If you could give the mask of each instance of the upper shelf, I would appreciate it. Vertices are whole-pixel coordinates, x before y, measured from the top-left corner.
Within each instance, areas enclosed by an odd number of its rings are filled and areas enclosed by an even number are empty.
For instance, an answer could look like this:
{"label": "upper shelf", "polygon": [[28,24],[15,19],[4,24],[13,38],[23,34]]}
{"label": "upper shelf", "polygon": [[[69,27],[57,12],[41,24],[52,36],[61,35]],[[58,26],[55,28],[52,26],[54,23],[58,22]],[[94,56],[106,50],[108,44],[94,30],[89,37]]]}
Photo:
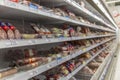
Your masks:
{"label": "upper shelf", "polygon": [[11,2],[7,0],[0,0],[0,8],[1,12],[0,14],[1,18],[6,18],[20,20],[18,19],[24,20],[28,20],[34,22],[40,22],[42,19],[42,23],[49,23],[47,22],[51,23],[55,23],[53,24],[60,23],[67,23],[71,25],[80,25],[88,27],[97,29],[102,30],[113,32],[116,32],[107,28],[104,28],[100,26],[96,25],[83,23],[75,20],[72,20],[72,19],[60,16],[58,16],[54,14],[47,12],[46,12],[39,10],[32,9],[26,6],[12,2]]}
{"label": "upper shelf", "polygon": [[106,17],[114,26],[114,27],[118,27],[117,26],[110,12],[109,11],[108,7],[107,6],[104,1],[100,0],[87,0],[89,4],[90,2],[91,6],[92,4],[94,8],[97,8],[95,9],[99,11],[99,13],[100,13]]}
{"label": "upper shelf", "polygon": [[[41,1],[44,5],[51,6],[51,7],[54,6],[59,6],[63,5],[67,7],[67,9],[71,10],[72,11],[78,15],[81,15],[85,17],[89,20],[93,22],[95,22],[100,23],[109,27],[112,29],[116,29],[115,28],[107,23],[102,19],[88,10],[84,8],[83,8],[77,3],[73,0],[41,0]],[[51,3],[51,4],[48,3],[52,2]]]}

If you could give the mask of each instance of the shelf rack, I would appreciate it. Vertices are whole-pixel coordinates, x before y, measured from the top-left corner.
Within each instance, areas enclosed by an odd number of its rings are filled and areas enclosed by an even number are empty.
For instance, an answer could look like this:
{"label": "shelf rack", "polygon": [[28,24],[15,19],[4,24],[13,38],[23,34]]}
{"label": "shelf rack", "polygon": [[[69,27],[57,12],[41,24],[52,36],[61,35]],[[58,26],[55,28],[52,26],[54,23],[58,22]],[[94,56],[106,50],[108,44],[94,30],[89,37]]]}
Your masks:
{"label": "shelf rack", "polygon": [[26,39],[20,40],[1,40],[0,43],[2,46],[0,46],[0,49],[6,48],[10,48],[13,47],[11,48],[16,47],[20,47],[25,46],[36,45],[43,44],[54,43],[68,41],[81,40],[86,39],[99,38],[106,37],[115,36],[115,34],[112,34],[108,35],[104,35],[94,36],[90,36],[76,37],[62,38],[52,38],[38,39],[32,39],[24,40]]}
{"label": "shelf rack", "polygon": [[[30,20],[39,21],[43,19],[43,21],[51,21],[55,22],[57,21],[59,23],[67,23],[71,25],[80,25],[88,27],[97,29],[106,31],[115,32],[115,31],[108,29],[102,27],[98,25],[88,24],[84,23],[74,20],[73,20],[69,18],[64,17],[55,15],[51,13],[47,12],[46,12],[39,10],[32,9],[26,6],[12,2],[11,2],[7,0],[1,0],[0,3],[0,8],[2,11],[0,15],[4,18],[15,19],[23,19],[24,17],[24,20]],[[8,14],[10,15],[7,15]],[[15,15],[17,16],[14,16]]]}
{"label": "shelf rack", "polygon": [[74,1],[69,0],[65,0],[66,2],[67,3],[74,7],[78,9],[78,11],[81,11],[86,14],[87,12],[87,15],[92,17],[92,19],[98,20],[100,22],[111,28],[115,30],[115,28],[110,25],[102,20],[102,19],[97,16],[89,11],[86,10],[80,7],[79,4]]}
{"label": "shelf rack", "polygon": [[102,1],[98,0],[100,1],[93,0],[89,1],[91,0],[88,0],[89,3],[95,7],[93,8],[95,8],[103,15],[110,21],[111,21],[111,22],[114,26],[115,27],[117,28],[116,22],[114,20],[112,16],[112,15],[108,9],[107,4],[106,6],[105,1]]}
{"label": "shelf rack", "polygon": [[[21,72],[9,77],[4,78],[1,80],[17,80],[15,79],[20,80],[23,79],[21,80],[26,80],[31,78],[37,75],[39,75],[39,74],[44,72],[48,70],[61,64],[65,62],[78,56],[86,52],[99,46],[105,43],[114,39],[114,36],[113,38],[106,40],[102,42],[89,47],[83,50],[77,51],[75,54],[69,55],[58,60],[55,60],[51,62],[44,65],[42,65],[36,68],[25,72]],[[27,76],[24,76],[25,75]]]}
{"label": "shelf rack", "polygon": [[[60,0],[55,0],[49,1],[51,0],[47,0],[45,1],[43,0],[41,1],[54,3],[54,7],[55,6],[67,5],[65,6],[72,11],[77,14],[81,14],[91,20],[92,18],[94,22],[99,22],[107,26],[108,27],[109,27],[114,30],[116,29],[104,21],[99,17],[94,14],[86,9],[82,8],[78,3],[73,0],[64,0],[58,1]],[[48,4],[48,5],[53,6],[53,5]]]}
{"label": "shelf rack", "polygon": [[90,80],[95,80],[99,78],[100,72],[101,74],[103,70],[101,69],[103,69],[107,66],[106,65],[110,63],[110,60],[112,56],[110,53],[105,59],[98,69],[95,73]]}
{"label": "shelf rack", "polygon": [[[96,57],[103,51],[110,46],[109,44],[109,46],[105,47],[99,51],[92,57],[88,60],[87,59],[86,63],[80,66],[67,76],[63,78],[59,79],[62,80],[68,80],[77,73],[90,62]],[[109,58],[108,56],[107,60]]]}
{"label": "shelf rack", "polygon": [[[101,75],[99,75],[99,80],[107,79],[106,78],[107,73],[108,75],[108,69],[110,65],[112,65],[112,62],[111,64],[113,57],[114,59],[114,55],[116,54],[112,54],[107,63],[106,64],[105,68],[104,66],[102,73],[101,71]],[[114,48],[112,49],[111,53],[114,53],[116,52],[117,48],[117,44],[113,44]],[[97,73],[96,72],[96,74],[97,74]]]}
{"label": "shelf rack", "polygon": [[[105,59],[101,65],[99,67],[95,73],[91,78],[90,80],[103,80],[102,77],[103,79],[106,74],[107,68],[108,68],[110,63],[112,59],[114,54],[112,53],[116,53],[115,52],[117,48],[117,45],[115,44],[113,44],[110,46],[112,49],[110,53]],[[113,46],[115,47],[112,47]]]}
{"label": "shelf rack", "polygon": [[[85,36],[77,37],[59,38],[54,38],[36,39],[31,39],[23,40],[25,39],[19,40],[1,40],[0,43],[1,44],[0,49],[7,48],[11,48],[27,46],[45,44],[56,43],[60,42],[69,41],[79,40],[88,39],[98,38],[107,37],[112,37],[112,38],[102,41],[101,42],[88,47],[82,50],[80,50],[72,53],[75,53],[70,55],[69,55],[60,59],[56,59],[51,62],[48,63],[40,66],[28,71],[24,72],[22,72],[22,71],[18,73],[4,78],[0,80],[27,80],[42,73],[55,67],[78,56],[95,48],[112,40],[116,38],[116,31],[114,27],[103,20],[91,12],[86,9],[82,8],[79,4],[72,0],[50,0],[58,4],[54,4],[58,6],[63,5],[67,5],[67,8],[71,10],[72,11],[77,14],[81,14],[85,17],[86,17],[93,22],[100,22],[101,25],[97,25],[84,23],[68,18],[60,16],[58,16],[52,13],[48,12],[47,12],[40,10],[33,9],[23,5],[6,0],[0,0],[0,10],[2,10],[0,14],[1,18],[6,19],[24,20],[32,22],[41,22],[49,24],[59,24],[66,23],[70,25],[74,25],[78,26],[79,25],[83,27],[88,27],[92,29],[106,31],[111,32],[114,34],[105,35],[101,35]],[[90,58],[86,63],[81,66],[80,66],[70,74],[66,77],[65,77],[60,80],[68,80],[73,76],[80,70],[84,67],[97,56],[104,50],[109,46],[104,47],[104,48],[97,52],[97,54]],[[105,63],[109,56],[108,56],[103,63]],[[40,0],[43,1],[51,1],[49,0]],[[105,25],[105,27],[100,26],[102,25]],[[59,4],[61,5],[58,5]],[[110,28],[112,29],[109,29]]]}

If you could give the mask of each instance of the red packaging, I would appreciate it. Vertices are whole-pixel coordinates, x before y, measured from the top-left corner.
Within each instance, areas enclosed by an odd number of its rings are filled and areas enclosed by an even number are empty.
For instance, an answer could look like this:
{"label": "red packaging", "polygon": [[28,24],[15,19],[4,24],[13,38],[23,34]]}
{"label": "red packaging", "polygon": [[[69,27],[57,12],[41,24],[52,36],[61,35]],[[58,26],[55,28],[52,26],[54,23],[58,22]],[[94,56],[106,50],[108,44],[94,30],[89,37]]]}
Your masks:
{"label": "red packaging", "polygon": [[17,2],[18,4],[19,0],[11,0],[9,1],[16,2]]}

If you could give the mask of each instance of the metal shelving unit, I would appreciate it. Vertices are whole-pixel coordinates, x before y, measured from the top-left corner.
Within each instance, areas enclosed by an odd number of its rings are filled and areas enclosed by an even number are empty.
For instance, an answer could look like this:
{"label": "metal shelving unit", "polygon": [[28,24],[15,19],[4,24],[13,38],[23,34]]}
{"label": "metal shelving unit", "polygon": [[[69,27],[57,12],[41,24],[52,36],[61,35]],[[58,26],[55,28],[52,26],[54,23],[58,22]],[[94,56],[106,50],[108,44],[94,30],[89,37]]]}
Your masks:
{"label": "metal shelving unit", "polygon": [[94,80],[99,79],[100,73],[102,73],[103,70],[101,69],[103,69],[107,66],[108,67],[107,65],[110,63],[110,59],[111,59],[113,53],[111,54],[109,54],[105,59],[101,65],[92,77],[91,80]]}
{"label": "metal shelving unit", "polygon": [[94,14],[89,11],[86,10],[80,7],[78,3],[77,5],[77,3],[73,1],[73,2],[70,0],[65,0],[67,3],[74,7],[78,9],[78,11],[81,11],[89,16],[90,16],[94,19],[97,20],[102,23],[111,28],[115,30],[115,28],[110,25],[102,20],[102,19],[98,17]]}
{"label": "metal shelving unit", "polygon": [[[109,79],[113,78],[113,76],[109,76],[108,78],[108,73],[110,73],[109,69],[112,64],[113,66],[112,61],[114,58],[114,56],[117,54],[111,54],[111,55],[108,60],[107,62],[106,60],[105,67],[101,68],[102,72],[101,71],[101,75],[99,75],[98,79],[99,77],[99,80],[107,79]],[[113,44],[114,48],[113,47],[111,53],[116,53],[117,48],[118,50],[118,45],[117,44]],[[101,67],[102,67],[102,66],[101,65]],[[97,72],[96,73],[97,75]]]}
{"label": "metal shelving unit", "polygon": [[[63,17],[52,14],[53,13],[46,12],[39,10],[34,10],[29,8],[29,7],[21,5],[22,4],[19,4],[5,0],[1,0],[0,5],[1,6],[0,9],[1,9],[3,10],[1,14],[0,14],[3,18],[7,18],[14,19],[12,18],[17,19],[23,19],[24,17],[24,20],[32,20],[36,21],[34,20],[39,21],[41,20],[46,21],[44,20],[55,22],[55,24],[57,19],[57,23],[67,23],[73,25],[80,25],[92,28],[99,29],[112,32],[116,32],[115,31],[108,29],[102,27],[98,25],[95,25],[83,23],[78,21]],[[12,11],[9,11],[10,10]],[[7,15],[8,14],[10,15]],[[14,16],[15,15],[17,16]]]}
{"label": "metal shelving unit", "polygon": [[[115,27],[114,27],[106,22],[101,18],[97,16],[88,10],[81,7],[78,3],[73,0],[41,0],[41,1],[44,5],[48,2],[53,3],[48,5],[49,6],[55,6],[68,5],[66,6],[71,12],[72,10],[75,14],[79,15],[79,14],[91,21],[94,22],[101,23],[98,25],[83,23],[79,21],[64,17],[56,15],[52,13],[36,9],[33,9],[27,6],[21,5],[23,4],[16,3],[6,0],[0,0],[0,10],[2,10],[0,14],[1,18],[5,19],[24,20],[22,21],[26,20],[26,21],[39,23],[40,22],[48,24],[61,24],[66,23],[70,25],[75,25],[75,26],[79,25],[82,27],[88,27],[95,30],[99,30],[109,32],[111,32],[111,34],[106,35],[93,35],[76,37],[52,38],[34,39],[28,39],[10,40],[1,40],[0,43],[0,49],[12,48],[19,47],[31,46],[44,44],[48,45],[52,43],[56,43],[68,41],[82,40],[99,38],[112,37],[108,39],[95,44],[81,50],[72,51],[73,54],[70,54],[66,56],[59,59],[56,59],[46,64],[42,65],[39,66],[33,69],[26,71],[21,71],[13,75],[0,79],[1,80],[27,80],[42,73],[51,69],[61,64],[85,53],[93,49],[110,41],[114,39],[116,39],[116,32]],[[67,76],[63,78],[59,79],[62,80],[68,80],[72,77],[84,67],[96,57],[103,51],[111,45],[106,45],[108,46],[104,47],[88,60],[87,59],[86,63],[80,66]],[[103,63],[95,74],[92,78],[92,80],[94,80],[94,76],[98,76],[99,72],[99,70],[103,69],[103,65],[105,65],[108,60],[111,56],[112,55],[108,55],[106,59],[105,59]],[[105,25],[104,26],[104,27],[101,26]],[[109,21],[111,21],[110,19]]]}
{"label": "metal shelving unit", "polygon": [[92,1],[87,1],[92,5],[94,5],[94,9],[95,8],[103,15],[109,20],[111,21],[112,25],[115,25],[113,26],[117,28],[116,22],[114,20],[110,12],[109,11],[107,6],[104,1],[97,0],[99,1],[94,0]]}
{"label": "metal shelving unit", "polygon": [[[102,42],[89,47],[79,51],[75,52],[75,54],[69,55],[58,60],[55,60],[47,64],[43,65],[40,66],[36,68],[25,72],[21,72],[9,77],[4,78],[1,80],[17,80],[15,79],[19,80],[23,79],[21,80],[26,80],[31,78],[35,76],[48,70],[63,63],[76,57],[84,53],[89,51],[90,50],[95,48],[105,43],[114,39],[115,38],[111,38],[111,39],[106,40]],[[92,59],[88,62],[86,64],[90,62],[93,58],[90,58]],[[25,75],[27,76],[24,76]]]}
{"label": "metal shelving unit", "polygon": [[54,6],[52,5],[57,6],[66,5],[66,7],[72,11],[77,14],[81,14],[89,19],[93,19],[91,20],[95,22],[100,22],[100,23],[105,25],[109,27],[110,27],[110,28],[115,30],[115,28],[110,25],[102,20],[102,19],[91,12],[86,9],[84,9],[77,3],[73,0],[64,0],[58,1],[60,0],[55,0],[49,1],[51,0],[47,0],[45,1],[43,0],[41,1],[48,2],[55,3],[51,5],[52,4],[49,4],[47,5]]}
{"label": "metal shelving unit", "polygon": [[[110,46],[110,45],[106,47],[97,52],[96,55],[95,55],[88,60],[87,59],[86,63],[80,66],[67,76],[63,78],[59,79],[62,80],[68,80],[77,73],[90,62],[96,57],[103,51],[108,47]],[[107,59],[108,59],[108,58],[107,57]]]}
{"label": "metal shelving unit", "polygon": [[[117,48],[117,44],[111,44],[113,45],[109,47],[112,48],[112,49],[109,55],[105,58],[103,62],[99,67],[93,76],[92,76],[90,80],[104,80],[104,79],[106,75],[106,73],[110,64],[115,52]],[[115,47],[112,47],[113,46]]]}

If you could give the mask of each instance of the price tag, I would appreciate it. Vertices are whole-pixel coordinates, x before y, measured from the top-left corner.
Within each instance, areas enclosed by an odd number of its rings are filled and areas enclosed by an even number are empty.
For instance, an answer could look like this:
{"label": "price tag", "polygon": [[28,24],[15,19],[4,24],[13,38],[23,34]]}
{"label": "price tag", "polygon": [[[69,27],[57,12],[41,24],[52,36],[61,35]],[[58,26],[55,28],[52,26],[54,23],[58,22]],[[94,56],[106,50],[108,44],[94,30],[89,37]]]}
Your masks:
{"label": "price tag", "polygon": [[5,5],[7,5],[11,7],[16,8],[18,7],[18,4],[14,2],[9,1],[5,1]]}
{"label": "price tag", "polygon": [[37,42],[34,40],[30,40],[29,39],[28,44],[35,44]]}
{"label": "price tag", "polygon": [[70,79],[71,78],[70,74],[68,75],[66,80]]}
{"label": "price tag", "polygon": [[86,48],[81,49],[84,51],[86,51]]}
{"label": "price tag", "polygon": [[35,40],[31,40],[31,43],[34,44],[37,42]]}
{"label": "price tag", "polygon": [[50,67],[51,69],[51,65],[47,65],[48,70]]}
{"label": "price tag", "polygon": [[35,75],[37,74],[37,71],[34,71],[32,72],[34,76]]}
{"label": "price tag", "polygon": [[34,75],[32,71],[30,74],[30,75]]}
{"label": "price tag", "polygon": [[71,40],[71,38],[67,38],[67,40]]}
{"label": "price tag", "polygon": [[54,40],[48,39],[49,42],[52,42]]}
{"label": "price tag", "polygon": [[49,42],[49,41],[46,37],[45,41]]}
{"label": "price tag", "polygon": [[11,40],[11,45],[17,45],[17,41],[13,40],[12,42]]}
{"label": "price tag", "polygon": [[7,46],[11,46],[12,45],[11,42],[7,42],[6,45]]}
{"label": "price tag", "polygon": [[63,58],[57,58],[57,63],[60,64],[63,60]]}
{"label": "price tag", "polygon": [[72,55],[73,59],[76,55],[74,52]]}
{"label": "price tag", "polygon": [[29,42],[28,40],[29,44],[35,44],[35,40],[29,40]]}
{"label": "price tag", "polygon": [[22,5],[19,4],[18,8],[26,11],[29,11],[29,7],[28,6]]}
{"label": "price tag", "polygon": [[65,38],[59,38],[60,41],[64,39]]}
{"label": "price tag", "polygon": [[78,39],[76,38],[78,37],[74,37],[74,40]]}
{"label": "price tag", "polygon": [[77,54],[79,56],[81,54],[80,50]]}

